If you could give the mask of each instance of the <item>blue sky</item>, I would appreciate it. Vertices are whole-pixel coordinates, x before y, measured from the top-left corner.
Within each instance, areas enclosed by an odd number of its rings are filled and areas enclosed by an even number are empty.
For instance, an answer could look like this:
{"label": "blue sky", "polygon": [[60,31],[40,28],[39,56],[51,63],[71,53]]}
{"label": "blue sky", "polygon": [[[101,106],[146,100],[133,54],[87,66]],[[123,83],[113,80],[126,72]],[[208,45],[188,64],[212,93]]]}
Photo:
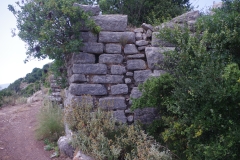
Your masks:
{"label": "blue sky", "polygon": [[[0,19],[1,23],[0,28],[0,84],[11,83],[12,83],[19,78],[24,77],[26,74],[31,72],[34,67],[42,68],[43,65],[51,61],[49,60],[42,60],[44,61],[33,60],[25,64],[23,62],[26,56],[25,53],[26,51],[24,42],[23,42],[17,37],[11,37],[11,30],[12,28],[16,28],[16,20],[14,16],[12,14],[7,8],[8,4],[16,4],[14,3],[18,0],[1,0],[0,3]],[[208,6],[212,6],[213,2],[213,0],[190,0],[190,1],[195,7],[199,6],[199,7],[195,9],[201,10],[203,8],[207,8]],[[222,0],[215,0],[215,2],[219,2]]]}

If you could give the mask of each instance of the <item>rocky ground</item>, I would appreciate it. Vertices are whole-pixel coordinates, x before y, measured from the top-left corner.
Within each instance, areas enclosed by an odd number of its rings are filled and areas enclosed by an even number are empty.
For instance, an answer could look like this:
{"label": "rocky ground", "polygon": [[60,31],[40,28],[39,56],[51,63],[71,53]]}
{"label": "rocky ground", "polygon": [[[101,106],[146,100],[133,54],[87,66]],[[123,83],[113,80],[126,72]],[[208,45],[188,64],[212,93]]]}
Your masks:
{"label": "rocky ground", "polygon": [[[37,124],[36,118],[42,104],[42,101],[39,101],[28,104],[4,107],[0,109],[0,160],[49,160],[52,153],[51,151],[44,151],[44,145],[43,141],[36,140],[35,133],[36,128]],[[69,158],[62,156],[57,158],[53,158],[53,160],[69,160]]]}

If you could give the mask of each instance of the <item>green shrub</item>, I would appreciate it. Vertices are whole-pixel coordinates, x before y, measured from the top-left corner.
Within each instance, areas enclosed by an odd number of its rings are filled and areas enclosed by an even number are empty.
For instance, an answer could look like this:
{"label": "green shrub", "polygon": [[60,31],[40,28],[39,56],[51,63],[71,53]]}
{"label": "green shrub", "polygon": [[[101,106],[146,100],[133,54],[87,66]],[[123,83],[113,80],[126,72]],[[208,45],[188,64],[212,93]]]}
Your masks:
{"label": "green shrub", "polygon": [[36,135],[38,139],[48,139],[52,141],[57,141],[59,137],[63,135],[64,133],[63,113],[62,109],[56,104],[53,103],[45,100],[43,105],[38,115],[38,127],[36,131]]}

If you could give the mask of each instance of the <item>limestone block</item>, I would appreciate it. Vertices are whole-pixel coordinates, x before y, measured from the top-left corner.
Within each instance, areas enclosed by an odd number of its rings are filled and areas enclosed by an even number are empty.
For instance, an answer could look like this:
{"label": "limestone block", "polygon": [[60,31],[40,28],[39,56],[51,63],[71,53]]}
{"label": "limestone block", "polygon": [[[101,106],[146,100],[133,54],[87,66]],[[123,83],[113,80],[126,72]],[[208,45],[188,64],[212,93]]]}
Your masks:
{"label": "limestone block", "polygon": [[137,41],[139,40],[142,40],[143,38],[143,34],[141,33],[137,33],[136,32],[135,37]]}
{"label": "limestone block", "polygon": [[142,39],[146,41],[147,40],[147,36],[146,33],[143,33],[142,37],[144,37]]}
{"label": "limestone block", "polygon": [[110,53],[121,54],[121,45],[119,44],[106,44],[105,51],[106,53]]}
{"label": "limestone block", "polygon": [[118,110],[113,112],[113,116],[114,116],[117,122],[126,123],[127,121],[127,117],[125,115],[124,110]]}
{"label": "limestone block", "polygon": [[138,28],[134,29],[134,32],[137,33],[143,33],[143,28]]}
{"label": "limestone block", "polygon": [[99,101],[99,107],[100,107],[105,110],[125,110],[126,108],[125,98],[123,97],[107,97],[103,98],[100,98]]}
{"label": "limestone block", "polygon": [[75,64],[84,64],[86,63],[91,64],[95,63],[95,55],[87,53],[81,52],[79,53],[74,53],[72,58],[72,62]]}
{"label": "limestone block", "polygon": [[138,87],[134,87],[131,92],[130,97],[134,99],[136,99],[142,96],[142,92],[139,91]]}
{"label": "limestone block", "polygon": [[133,55],[128,55],[127,58],[134,58],[135,59],[144,58],[146,56],[143,54],[137,54]]}
{"label": "limestone block", "polygon": [[139,46],[144,46],[148,45],[149,42],[145,40],[138,40],[140,41],[136,41],[136,45]]}
{"label": "limestone block", "polygon": [[126,68],[123,66],[116,65],[112,65],[111,68],[111,74],[115,74],[120,75],[126,73]]}
{"label": "limestone block", "polygon": [[135,33],[133,32],[111,32],[101,31],[99,34],[99,42],[104,43],[135,43]]}
{"label": "limestone block", "polygon": [[109,83],[111,84],[116,83],[123,83],[123,76],[121,75],[108,75],[100,76],[96,75],[92,77],[92,82],[95,83],[106,83],[104,84]]}
{"label": "limestone block", "polygon": [[197,9],[197,11],[191,11],[181,15],[172,19],[171,22],[178,23],[187,23],[188,21],[192,21],[198,19],[196,18],[200,17],[200,13]]}
{"label": "limestone block", "polygon": [[73,69],[72,67],[73,73],[74,74],[106,74],[107,72],[107,66],[104,64],[73,64]]}
{"label": "limestone block", "polygon": [[135,44],[126,44],[124,48],[124,53],[127,54],[137,54],[138,52],[137,48],[136,48]]}
{"label": "limestone block", "polygon": [[96,25],[100,26],[102,31],[107,31],[118,32],[122,32],[126,30],[127,24],[127,15],[118,15],[114,14],[116,15],[104,15],[94,16],[92,17],[96,24]]}
{"label": "limestone block", "polygon": [[158,69],[162,68],[160,66],[163,61],[164,57],[165,56],[161,53],[163,53],[167,51],[171,51],[175,49],[176,48],[169,47],[165,47],[161,48],[157,47],[146,47],[145,52],[147,59],[147,63],[149,68],[152,69]]}
{"label": "limestone block", "polygon": [[149,28],[152,32],[153,30],[154,29],[152,25],[144,23],[141,25],[142,28],[147,31]]}
{"label": "limestone block", "polygon": [[158,112],[156,108],[145,108],[143,109],[138,109],[134,110],[134,122],[139,121],[141,121],[143,123],[148,124],[150,123],[157,118],[158,118]]}
{"label": "limestone block", "polygon": [[168,47],[175,47],[175,45],[163,40],[162,39],[157,37],[157,35],[160,33],[156,32],[153,32],[152,35],[152,39],[151,43],[153,47],[161,47],[159,46],[163,47],[161,46]]}
{"label": "limestone block", "polygon": [[103,45],[102,43],[90,42],[88,43],[83,43],[83,46],[80,47],[80,51],[90,53],[100,54],[103,53]]}
{"label": "limestone block", "polygon": [[134,79],[137,84],[142,83],[148,79],[152,72],[150,71],[152,70],[142,70],[140,71],[134,71]]}
{"label": "limestone block", "polygon": [[130,84],[132,82],[130,78],[125,78],[125,80],[124,80],[126,84]]}
{"label": "limestone block", "polygon": [[146,64],[144,60],[127,60],[127,69],[130,70],[137,70],[146,69],[147,68]]}
{"label": "limestone block", "polygon": [[137,48],[139,49],[137,50],[141,51],[146,50],[144,49],[148,46],[142,46]]}
{"label": "limestone block", "polygon": [[126,76],[133,76],[133,72],[128,72],[127,71]]}
{"label": "limestone block", "polygon": [[99,63],[114,64],[121,64],[123,61],[123,56],[119,54],[103,54],[99,56]]}
{"label": "limestone block", "polygon": [[99,6],[97,5],[84,5],[76,3],[74,3],[73,6],[76,6],[80,7],[83,11],[88,13],[93,16],[99,15],[99,14],[101,10]]}
{"label": "limestone block", "polygon": [[128,86],[125,84],[119,84],[111,86],[111,93],[112,95],[123,94],[127,94],[128,92]]}
{"label": "limestone block", "polygon": [[85,95],[89,94],[87,95],[107,95],[107,90],[104,85],[98,84],[76,84],[72,83],[69,88],[70,93],[77,96]]}
{"label": "limestone block", "polygon": [[69,78],[70,83],[77,83],[86,82],[87,80],[85,76],[86,75],[80,74],[73,74],[70,78],[70,80]]}
{"label": "limestone block", "polygon": [[92,33],[93,32],[81,32],[81,36],[80,36],[83,42],[97,42],[97,35]]}
{"label": "limestone block", "polygon": [[146,33],[146,35],[149,39],[152,35],[152,32],[149,28]]}

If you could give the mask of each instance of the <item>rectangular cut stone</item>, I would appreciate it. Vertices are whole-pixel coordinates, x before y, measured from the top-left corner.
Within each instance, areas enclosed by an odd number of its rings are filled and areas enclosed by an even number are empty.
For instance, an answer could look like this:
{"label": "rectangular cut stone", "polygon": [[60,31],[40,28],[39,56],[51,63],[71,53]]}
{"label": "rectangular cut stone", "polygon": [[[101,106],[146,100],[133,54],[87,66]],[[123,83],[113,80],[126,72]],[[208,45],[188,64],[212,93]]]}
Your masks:
{"label": "rectangular cut stone", "polygon": [[75,96],[72,95],[67,97],[68,99],[66,100],[64,105],[69,106],[70,104],[71,108],[73,106],[81,107],[94,106],[93,99],[91,96],[85,96],[87,95],[79,96]]}
{"label": "rectangular cut stone", "polygon": [[107,66],[104,64],[73,64],[73,68],[72,69],[74,74],[107,74]]}
{"label": "rectangular cut stone", "polygon": [[119,84],[111,86],[111,93],[112,95],[123,94],[127,94],[128,92],[128,86],[125,84]]}
{"label": "rectangular cut stone", "polygon": [[136,58],[136,59],[140,58],[144,58],[146,56],[143,54],[136,54],[134,55],[128,55],[127,58]]}
{"label": "rectangular cut stone", "polygon": [[133,72],[128,72],[127,71],[126,76],[133,76]]}
{"label": "rectangular cut stone", "polygon": [[126,44],[124,48],[124,53],[127,54],[137,54],[138,52],[137,48],[136,48],[135,44]]}
{"label": "rectangular cut stone", "polygon": [[[130,98],[132,99],[136,99],[142,96],[142,92],[137,88],[139,87],[134,87],[131,91]],[[129,104],[132,104],[132,100],[131,101],[130,99]]]}
{"label": "rectangular cut stone", "polygon": [[123,66],[116,65],[112,65],[111,68],[111,74],[121,75],[122,74],[126,73],[126,68]]}
{"label": "rectangular cut stone", "polygon": [[86,75],[80,74],[73,74],[70,78],[70,80],[69,78],[70,83],[77,83],[86,82],[87,80],[85,76]]}
{"label": "rectangular cut stone", "polygon": [[144,46],[148,45],[149,42],[145,40],[138,40],[137,42],[136,40],[136,45],[139,46]]}
{"label": "rectangular cut stone", "polygon": [[140,71],[134,71],[134,79],[137,84],[142,83],[148,79],[152,73],[151,70],[144,70]]}
{"label": "rectangular cut stone", "polygon": [[124,110],[118,110],[113,112],[113,116],[116,120],[117,122],[126,123],[127,123],[127,116],[126,118]]}
{"label": "rectangular cut stone", "polygon": [[100,107],[105,110],[125,110],[126,108],[125,98],[123,97],[107,97],[103,98],[100,98],[99,101],[99,107]]}
{"label": "rectangular cut stone", "polygon": [[141,33],[136,33],[135,35],[136,41],[144,39],[143,38],[143,34]]}
{"label": "rectangular cut stone", "polygon": [[83,46],[80,47],[80,51],[91,53],[100,54],[104,53],[103,52],[103,44],[101,43],[91,42],[87,42],[89,43],[84,43]]}
{"label": "rectangular cut stone", "polygon": [[128,60],[127,63],[127,69],[130,70],[139,70],[146,69],[147,68],[146,64],[144,60]]}
{"label": "rectangular cut stone", "polygon": [[156,32],[153,32],[152,35],[152,39],[151,43],[153,47],[161,47],[159,46],[163,47],[161,46],[166,47],[175,47],[175,45],[165,41],[158,38],[157,35],[160,33]]}
{"label": "rectangular cut stone", "polygon": [[101,15],[92,17],[96,24],[96,25],[100,26],[102,31],[107,31],[118,32],[122,32],[126,30],[127,24],[127,15],[119,15],[113,14],[115,15]]}
{"label": "rectangular cut stone", "polygon": [[158,113],[159,113],[156,108],[145,108],[143,109],[138,109],[134,110],[134,120],[135,122],[140,121],[144,124],[148,124],[152,122],[158,117]]}
{"label": "rectangular cut stone", "polygon": [[95,55],[87,53],[81,52],[79,53],[74,53],[72,59],[73,64],[87,64],[85,63],[91,64],[95,63]]}
{"label": "rectangular cut stone", "polygon": [[104,85],[98,84],[78,84],[72,83],[69,88],[70,93],[77,96],[86,95],[107,95],[107,90]]}
{"label": "rectangular cut stone", "polygon": [[164,57],[165,56],[161,53],[163,53],[167,51],[171,51],[175,49],[176,48],[168,47],[162,47],[164,48],[156,47],[146,47],[145,52],[147,60],[148,67],[151,69],[158,69],[162,68],[160,66],[163,61]]}
{"label": "rectangular cut stone", "polygon": [[143,28],[138,28],[134,29],[134,32],[137,33],[143,33]]}
{"label": "rectangular cut stone", "polygon": [[103,31],[99,33],[99,42],[104,43],[135,43],[135,33],[133,32],[109,32]]}
{"label": "rectangular cut stone", "polygon": [[88,13],[93,16],[99,15],[99,14],[101,10],[99,6],[97,5],[83,5],[78,3],[74,3],[73,6],[80,7],[83,11]]}
{"label": "rectangular cut stone", "polygon": [[121,45],[119,44],[106,44],[105,51],[107,53],[121,54]]}
{"label": "rectangular cut stone", "polygon": [[97,76],[98,75],[92,77],[92,82],[95,83],[123,83],[123,76],[121,75],[111,75]]}
{"label": "rectangular cut stone", "polygon": [[91,32],[81,32],[81,38],[83,42],[97,42],[97,35],[96,35]]}
{"label": "rectangular cut stone", "polygon": [[99,56],[99,63],[114,64],[121,64],[123,61],[123,56],[119,54],[103,54]]}

